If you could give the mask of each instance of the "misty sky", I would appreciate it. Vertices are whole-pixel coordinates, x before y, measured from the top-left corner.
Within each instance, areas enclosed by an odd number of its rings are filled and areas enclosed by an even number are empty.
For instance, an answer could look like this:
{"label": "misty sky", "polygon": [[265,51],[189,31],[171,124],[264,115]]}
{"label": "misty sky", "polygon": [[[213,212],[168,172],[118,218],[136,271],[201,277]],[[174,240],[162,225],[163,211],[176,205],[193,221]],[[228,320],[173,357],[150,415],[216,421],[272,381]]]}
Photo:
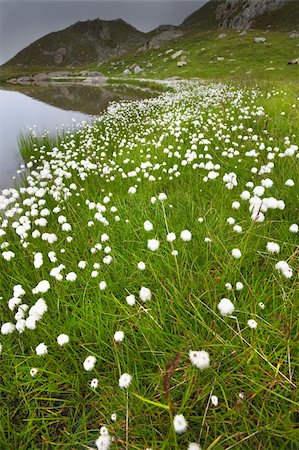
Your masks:
{"label": "misty sky", "polygon": [[149,31],[162,24],[171,24],[178,25],[190,14],[201,7],[208,0],[102,0],[87,1],[79,0],[0,0],[0,65],[6,61],[32,42],[50,32],[60,30],[78,21],[99,18],[107,20],[121,18],[143,31]]}

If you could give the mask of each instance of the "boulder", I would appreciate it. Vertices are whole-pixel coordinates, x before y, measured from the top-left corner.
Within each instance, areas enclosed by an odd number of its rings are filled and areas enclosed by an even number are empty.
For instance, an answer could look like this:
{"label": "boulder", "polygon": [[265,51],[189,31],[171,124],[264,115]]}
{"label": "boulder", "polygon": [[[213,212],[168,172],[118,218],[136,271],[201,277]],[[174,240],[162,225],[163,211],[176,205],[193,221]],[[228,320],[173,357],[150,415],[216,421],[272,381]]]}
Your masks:
{"label": "boulder", "polygon": [[296,39],[294,38],[299,38],[299,33],[295,31],[294,31],[289,34],[289,38]]}
{"label": "boulder", "polygon": [[188,64],[187,63],[187,62],[183,60],[181,60],[177,62],[177,67],[182,67]]}
{"label": "boulder", "polygon": [[297,59],[290,60],[289,59],[288,64],[299,64],[299,58],[295,58]]}
{"label": "boulder", "polygon": [[143,71],[142,67],[141,69],[137,64],[134,68],[134,74],[137,74]]}
{"label": "boulder", "polygon": [[129,70],[128,68],[124,70],[123,73],[125,75],[131,75],[132,71],[131,73],[130,68]]}
{"label": "boulder", "polygon": [[255,37],[254,40],[255,43],[264,43],[266,40],[266,38],[262,37]]}
{"label": "boulder", "polygon": [[175,59],[181,56],[184,52],[184,50],[180,50],[176,52],[170,57],[173,59]]}

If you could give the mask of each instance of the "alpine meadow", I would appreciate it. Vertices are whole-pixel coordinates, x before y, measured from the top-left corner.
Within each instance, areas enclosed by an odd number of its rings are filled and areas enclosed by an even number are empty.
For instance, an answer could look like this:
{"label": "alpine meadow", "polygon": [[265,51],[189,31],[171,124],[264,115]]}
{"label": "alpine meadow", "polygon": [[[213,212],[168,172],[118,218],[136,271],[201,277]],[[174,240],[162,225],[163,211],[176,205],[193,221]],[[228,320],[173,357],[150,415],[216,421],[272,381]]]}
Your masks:
{"label": "alpine meadow", "polygon": [[[30,132],[19,139],[21,178],[0,193],[0,393],[0,450],[142,449],[147,450],[298,450],[298,359],[299,179],[298,64],[286,64],[283,51],[295,59],[299,38],[289,38],[289,31],[248,29],[243,35],[235,29],[197,31],[193,22],[189,34],[137,52],[132,49],[110,61],[66,68],[78,83],[78,71],[100,70],[108,85],[156,92],[154,97],[131,101],[111,102],[103,113],[55,134]],[[15,66],[3,66],[0,79],[37,74],[39,70]],[[55,82],[63,85],[65,75]],[[266,41],[253,41],[259,35]]]}

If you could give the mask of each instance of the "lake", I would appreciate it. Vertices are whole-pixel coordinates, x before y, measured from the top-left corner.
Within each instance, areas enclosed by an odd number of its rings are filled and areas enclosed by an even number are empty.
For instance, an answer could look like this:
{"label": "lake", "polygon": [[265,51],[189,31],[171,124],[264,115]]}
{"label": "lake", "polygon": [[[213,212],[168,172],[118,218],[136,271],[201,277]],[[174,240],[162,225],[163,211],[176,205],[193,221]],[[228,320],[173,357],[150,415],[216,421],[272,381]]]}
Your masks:
{"label": "lake", "polygon": [[18,175],[22,161],[19,153],[18,144],[19,137],[33,130],[40,135],[45,131],[53,133],[63,129],[75,129],[83,121],[91,121],[93,117],[100,114],[112,101],[129,100],[152,96],[154,94],[120,86],[116,88],[112,86],[109,89],[89,86],[73,85],[48,86],[50,85],[34,86],[0,87],[0,190],[11,187]]}

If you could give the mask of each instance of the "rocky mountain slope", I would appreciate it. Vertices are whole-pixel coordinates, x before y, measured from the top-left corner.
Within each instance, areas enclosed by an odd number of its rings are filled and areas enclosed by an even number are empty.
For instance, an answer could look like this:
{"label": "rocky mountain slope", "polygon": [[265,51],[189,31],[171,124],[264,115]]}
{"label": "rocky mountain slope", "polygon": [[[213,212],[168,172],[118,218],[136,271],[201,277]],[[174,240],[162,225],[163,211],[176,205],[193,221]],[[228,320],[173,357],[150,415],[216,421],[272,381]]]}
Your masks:
{"label": "rocky mountain slope", "polygon": [[21,51],[3,66],[24,68],[34,66],[57,68],[78,67],[101,64],[132,51],[143,51],[149,48],[157,48],[167,41],[179,38],[185,34],[197,30],[201,31],[218,28],[255,28],[293,31],[297,29],[299,21],[299,0],[210,0],[201,8],[192,14],[178,27],[167,25],[163,25],[148,33],[143,33],[121,19],[106,21],[98,19],[79,22],[61,31],[51,33],[36,41]]}
{"label": "rocky mountain slope", "polygon": [[181,26],[184,28],[191,26],[196,26],[201,29],[221,28],[238,29],[260,28],[261,29],[269,28],[277,30],[293,30],[299,27],[299,1],[295,0],[211,0],[200,9],[186,18]]}

